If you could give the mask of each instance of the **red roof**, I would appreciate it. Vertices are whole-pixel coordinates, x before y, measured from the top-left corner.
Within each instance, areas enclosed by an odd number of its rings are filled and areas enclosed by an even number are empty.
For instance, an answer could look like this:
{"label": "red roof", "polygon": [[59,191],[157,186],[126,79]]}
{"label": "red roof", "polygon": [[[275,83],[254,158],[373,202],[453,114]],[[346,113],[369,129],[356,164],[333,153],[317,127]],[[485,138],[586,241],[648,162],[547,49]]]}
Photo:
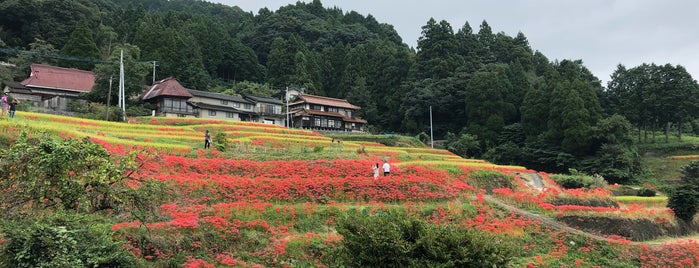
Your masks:
{"label": "red roof", "polygon": [[190,92],[181,85],[174,77],[169,77],[162,80],[158,81],[141,94],[140,98],[143,100],[147,100],[153,98],[163,96],[170,96],[192,98],[193,96]]}
{"label": "red roof", "polygon": [[344,108],[357,110],[361,108],[361,107],[350,104],[347,100],[313,95],[305,94],[299,94],[298,97],[303,101],[297,101],[292,104],[296,104],[306,102],[306,103],[322,105],[326,106]]}
{"label": "red roof", "polygon": [[65,68],[39,64],[30,64],[31,72],[29,77],[21,82],[22,85],[29,87],[53,89],[83,92],[90,92],[95,82],[95,76],[93,72],[69,68]]}

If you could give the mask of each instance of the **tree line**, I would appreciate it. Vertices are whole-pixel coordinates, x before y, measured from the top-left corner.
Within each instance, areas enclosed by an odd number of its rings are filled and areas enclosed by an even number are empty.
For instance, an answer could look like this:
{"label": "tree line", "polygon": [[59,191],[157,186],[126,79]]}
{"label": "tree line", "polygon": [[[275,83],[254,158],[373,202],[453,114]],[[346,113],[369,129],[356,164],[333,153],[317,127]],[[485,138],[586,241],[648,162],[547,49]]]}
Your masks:
{"label": "tree line", "polygon": [[682,66],[646,64],[628,69],[620,64],[606,87],[578,59],[550,60],[542,53],[531,48],[525,35],[520,32],[515,36],[493,31],[485,20],[475,29],[467,22],[456,30],[445,20],[427,20],[415,49],[406,45],[392,26],[356,12],[324,7],[320,0],[284,6],[275,11],[263,8],[255,14],[233,7],[196,0],[7,0],[0,4],[0,35],[0,46],[17,50],[3,50],[0,59],[15,64],[16,68],[0,67],[0,76],[6,80],[20,80],[27,76],[29,63],[44,63],[95,71],[97,81],[92,93],[85,97],[95,102],[106,104],[110,79],[117,74],[119,53],[124,50],[127,94],[136,95],[154,80],[174,76],[187,88],[227,93],[253,93],[270,96],[287,86],[303,88],[307,93],[346,99],[362,108],[359,115],[369,121],[369,131],[407,133],[413,135],[429,133],[431,126],[437,139],[444,139],[449,150],[465,157],[484,158],[497,163],[522,165],[539,170],[564,172],[571,168],[601,175],[613,182],[627,182],[641,172],[640,158],[634,146],[634,140],[654,141],[656,131],[664,131],[666,139],[671,131],[695,130],[697,83]]}

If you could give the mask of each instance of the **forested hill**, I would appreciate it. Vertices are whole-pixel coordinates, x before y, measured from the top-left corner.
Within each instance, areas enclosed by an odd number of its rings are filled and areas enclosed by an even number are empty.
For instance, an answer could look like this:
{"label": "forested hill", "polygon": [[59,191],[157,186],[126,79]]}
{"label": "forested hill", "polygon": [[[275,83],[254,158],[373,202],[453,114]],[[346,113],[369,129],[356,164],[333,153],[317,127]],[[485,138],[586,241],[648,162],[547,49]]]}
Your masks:
{"label": "forested hill", "polygon": [[118,73],[119,51],[124,50],[127,94],[136,95],[153,81],[153,65],[157,63],[155,79],[174,76],[187,88],[229,93],[253,93],[271,96],[288,86],[304,88],[308,93],[343,98],[362,107],[359,115],[369,121],[368,129],[375,132],[430,133],[430,106],[435,138],[446,139],[448,149],[466,157],[483,157],[497,163],[523,165],[534,169],[559,172],[574,168],[590,173],[598,173],[613,181],[627,181],[640,172],[640,168],[631,133],[632,126],[639,131],[686,125],[697,116],[696,101],[699,91],[696,81],[680,66],[650,64],[628,69],[620,64],[607,88],[577,59],[552,61],[530,46],[524,32],[511,36],[492,28],[484,21],[474,28],[468,23],[454,27],[440,18],[426,21],[415,49],[408,47],[391,26],[356,12],[326,7],[319,1],[285,6],[275,11],[262,8],[256,15],[237,8],[195,0],[3,0],[0,4],[0,60],[15,64],[15,68],[0,66],[0,79],[19,81],[27,76],[30,63],[43,63],[95,71],[98,80],[90,96],[91,101],[106,103],[109,77]]}

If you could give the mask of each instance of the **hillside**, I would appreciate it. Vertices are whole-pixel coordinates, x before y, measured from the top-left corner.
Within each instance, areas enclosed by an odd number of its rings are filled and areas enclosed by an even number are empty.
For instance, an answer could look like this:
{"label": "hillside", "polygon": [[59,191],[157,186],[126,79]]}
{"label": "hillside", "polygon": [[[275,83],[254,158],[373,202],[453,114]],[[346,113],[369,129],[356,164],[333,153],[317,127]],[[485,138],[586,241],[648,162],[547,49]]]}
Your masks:
{"label": "hillside", "polygon": [[[559,174],[574,169],[590,174],[599,174],[612,183],[635,183],[644,170],[632,136],[665,128],[665,134],[679,130],[688,131],[691,120],[697,117],[699,85],[681,65],[645,63],[637,67],[618,65],[606,87],[584,64],[584,59],[550,59],[530,44],[524,32],[511,36],[483,21],[452,25],[439,17],[425,21],[415,48],[411,48],[400,39],[393,27],[367,14],[325,6],[318,0],[283,6],[276,10],[262,9],[255,14],[236,7],[196,0],[69,0],[57,1],[27,0],[3,2],[0,6],[0,23],[0,60],[11,64],[0,66],[0,79],[18,82],[28,77],[30,64],[38,63],[93,71],[96,76],[95,87],[83,97],[99,108],[117,98],[116,90],[110,91],[109,78],[119,72],[120,51],[124,52],[125,94],[135,97],[154,81],[174,76],[185,88],[229,94],[252,93],[267,96],[279,96],[286,87],[303,88],[306,93],[344,99],[361,108],[355,115],[367,121],[366,129],[376,133],[401,133],[426,136],[429,131],[451,151],[463,157],[486,159],[491,163],[526,166],[538,170]],[[149,115],[153,107],[129,98],[129,116]],[[75,105],[70,112],[84,112]]]}
{"label": "hillside", "polygon": [[[129,123],[117,123],[31,113],[19,112],[14,120],[0,120],[0,138],[4,145],[23,144],[27,146],[52,136],[97,143],[106,150],[113,161],[121,162],[133,155],[133,171],[125,173],[128,179],[114,184],[148,194],[135,195],[105,210],[79,213],[99,218],[103,228],[140,267],[330,267],[390,263],[380,252],[401,251],[390,255],[397,264],[419,260],[439,263],[445,259],[478,266],[473,260],[476,245],[485,252],[493,252],[497,258],[487,261],[511,267],[540,266],[659,267],[680,264],[699,265],[699,245],[691,240],[659,244],[636,242],[669,234],[680,227],[662,203],[647,202],[640,198],[618,203],[608,189],[563,189],[550,179],[551,175],[517,166],[502,166],[475,159],[464,159],[446,151],[424,147],[392,147],[372,142],[344,140],[340,142],[310,131],[236,121],[166,118],[132,118]],[[9,207],[6,202],[2,207],[5,212],[19,208],[22,212],[14,215],[63,215],[55,208]],[[22,225],[6,225],[14,220],[7,216],[3,221],[3,253],[8,254],[15,249],[11,238],[17,235],[9,231]],[[371,165],[386,159],[392,165],[391,176],[372,179]],[[436,251],[440,243],[456,243],[429,257],[418,248],[428,246]],[[207,128],[213,134],[214,144],[210,150],[202,149],[204,132]],[[73,226],[69,231],[74,239],[84,232],[85,226]],[[353,239],[364,239],[364,249],[350,250]],[[71,170],[66,180],[90,179]],[[441,240],[444,231],[462,240]],[[413,241],[401,236],[401,232],[423,238]],[[354,236],[353,230],[361,230],[373,236]],[[469,249],[468,254],[452,252],[453,248]],[[0,162],[6,166],[11,157],[6,153]],[[12,196],[11,188],[5,188],[2,196]],[[14,175],[4,174],[4,180],[11,180]],[[357,256],[347,259],[347,250]],[[7,259],[0,258],[0,263],[8,264]],[[608,228],[594,228],[605,223]]]}

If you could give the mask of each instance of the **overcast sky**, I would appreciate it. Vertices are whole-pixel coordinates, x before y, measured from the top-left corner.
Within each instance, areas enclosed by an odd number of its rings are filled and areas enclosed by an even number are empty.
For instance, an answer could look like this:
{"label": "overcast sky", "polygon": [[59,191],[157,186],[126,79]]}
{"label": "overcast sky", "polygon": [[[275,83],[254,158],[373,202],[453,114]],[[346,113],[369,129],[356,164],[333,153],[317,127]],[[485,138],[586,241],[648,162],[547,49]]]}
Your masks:
{"label": "overcast sky", "polygon": [[[532,48],[541,52],[551,60],[582,59],[585,66],[605,84],[619,63],[629,68],[645,63],[683,65],[696,81],[699,77],[699,1],[691,0],[514,0],[507,1],[423,0],[321,0],[324,7],[337,6],[345,12],[353,10],[365,16],[371,14],[381,23],[392,24],[405,43],[416,48],[416,43],[421,34],[421,28],[431,17],[438,21],[446,20],[456,32],[467,21],[476,33],[482,21],[486,20],[494,33],[503,32],[513,37],[520,31],[527,37]],[[295,0],[206,0],[232,6],[237,6],[256,15],[260,8],[266,7],[273,11],[288,4],[296,4]]]}

